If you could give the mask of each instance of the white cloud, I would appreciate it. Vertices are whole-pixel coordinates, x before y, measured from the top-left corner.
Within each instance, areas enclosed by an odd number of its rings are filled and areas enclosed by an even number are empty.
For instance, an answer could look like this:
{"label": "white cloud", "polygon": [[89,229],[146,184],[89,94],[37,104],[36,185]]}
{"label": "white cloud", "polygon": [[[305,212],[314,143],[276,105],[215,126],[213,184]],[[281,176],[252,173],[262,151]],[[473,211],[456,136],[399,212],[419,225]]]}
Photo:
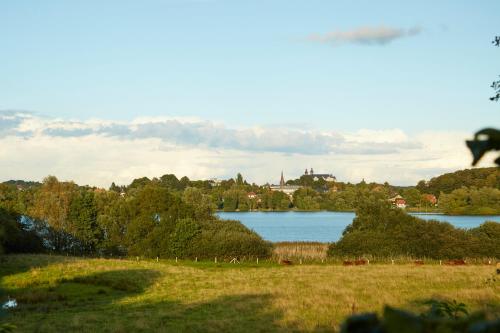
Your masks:
{"label": "white cloud", "polygon": [[1,112],[0,117],[0,181],[11,179],[40,180],[50,174],[79,183],[108,187],[113,180],[119,184],[127,184],[137,177],[157,177],[167,173],[174,173],[180,177],[185,175],[193,179],[207,179],[213,177],[231,177],[240,171],[249,181],[258,183],[277,182],[282,169],[288,179],[300,176],[306,168],[312,167],[318,172],[334,173],[339,180],[357,182],[364,178],[368,181],[388,181],[395,184],[415,184],[418,180],[431,177],[443,172],[469,167],[471,158],[463,143],[469,133],[443,131],[423,132],[416,135],[410,135],[399,129],[377,130],[363,129],[349,133],[342,133],[284,128],[228,128],[223,125],[197,119],[152,118],[123,122],[96,119],[85,121],[43,118],[27,113],[19,114]]}
{"label": "white cloud", "polygon": [[385,45],[397,39],[416,35],[421,32],[421,28],[415,27],[408,29],[395,28],[383,26],[373,27],[365,26],[367,27],[360,27],[352,30],[340,31],[340,30],[328,32],[324,34],[312,34],[306,38],[310,41],[324,43],[334,45],[338,45],[346,43],[352,43],[368,45]]}

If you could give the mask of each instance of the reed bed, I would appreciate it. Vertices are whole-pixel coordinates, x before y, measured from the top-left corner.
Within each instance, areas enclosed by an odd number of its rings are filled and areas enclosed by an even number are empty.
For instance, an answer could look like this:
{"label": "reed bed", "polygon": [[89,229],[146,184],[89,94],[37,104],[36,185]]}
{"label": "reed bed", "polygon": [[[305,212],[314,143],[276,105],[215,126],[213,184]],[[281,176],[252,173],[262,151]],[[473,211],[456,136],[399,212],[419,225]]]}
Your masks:
{"label": "reed bed", "polygon": [[282,259],[297,260],[305,260],[312,261],[323,260],[327,259],[327,252],[329,244],[328,243],[314,242],[278,242],[274,244],[273,255],[273,259],[278,260]]}

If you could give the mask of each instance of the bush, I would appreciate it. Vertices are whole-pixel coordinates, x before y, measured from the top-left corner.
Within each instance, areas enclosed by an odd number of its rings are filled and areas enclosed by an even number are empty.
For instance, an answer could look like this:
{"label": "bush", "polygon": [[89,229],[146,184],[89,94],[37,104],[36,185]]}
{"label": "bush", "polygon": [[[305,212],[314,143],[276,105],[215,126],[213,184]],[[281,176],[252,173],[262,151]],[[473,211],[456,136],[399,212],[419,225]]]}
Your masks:
{"label": "bush", "polygon": [[209,258],[211,259],[215,257],[223,258],[244,257],[258,257],[262,258],[269,257],[272,251],[272,245],[268,242],[264,241],[259,235],[247,228],[238,221],[230,220],[213,220],[215,221],[198,222],[199,227],[197,235],[189,240],[184,248],[184,254],[188,257]]}
{"label": "bush", "polygon": [[0,254],[7,253],[17,253],[21,252],[28,253],[41,252],[43,249],[42,240],[32,231],[25,230],[18,221],[20,217],[16,214],[12,214],[1,208],[0,209]]}
{"label": "bush", "polygon": [[450,259],[481,257],[493,257],[500,258],[500,223],[487,222],[479,227],[468,231],[456,228],[447,223],[435,221],[426,221],[410,215],[399,209],[393,208],[386,202],[372,198],[359,206],[352,224],[347,227],[339,241],[329,247],[328,256],[358,256],[369,255],[378,257],[409,256],[421,258]]}

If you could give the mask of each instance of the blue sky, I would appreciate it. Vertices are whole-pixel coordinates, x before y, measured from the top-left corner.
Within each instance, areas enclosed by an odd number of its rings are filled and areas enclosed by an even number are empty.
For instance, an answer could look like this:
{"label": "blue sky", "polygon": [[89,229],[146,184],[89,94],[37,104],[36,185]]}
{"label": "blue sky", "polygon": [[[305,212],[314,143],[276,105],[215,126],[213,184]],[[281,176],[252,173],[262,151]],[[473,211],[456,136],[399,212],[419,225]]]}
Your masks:
{"label": "blue sky", "polygon": [[[139,116],[194,116],[226,122],[231,125],[262,125],[306,123],[316,127],[344,130],[362,127],[385,128],[398,127],[409,130],[429,128],[475,129],[498,119],[498,107],[486,99],[491,93],[488,85],[500,71],[499,53],[489,44],[494,35],[500,33],[500,1],[420,1],[411,3],[398,1],[83,1],[44,1],[3,1],[0,5],[0,29],[2,36],[0,59],[0,108],[5,109],[22,109],[59,117],[130,119]],[[419,35],[398,39],[383,46],[347,44],[334,46],[308,41],[309,34],[382,26],[406,29],[420,27]]]}
{"label": "blue sky", "polygon": [[[484,126],[499,125],[499,105],[487,100],[492,94],[489,84],[500,75],[500,50],[490,44],[493,37],[500,34],[499,1],[293,1],[220,1],[216,0],[180,1],[19,1],[0,2],[0,110],[30,111],[33,117],[86,123],[90,119],[131,124],[138,118],[196,119],[221,124],[228,130],[261,127],[340,133],[346,138],[362,130],[404,132],[410,142],[426,131],[471,133]],[[280,147],[275,153],[294,153],[293,147]],[[247,152],[248,145],[238,142],[236,149]],[[410,183],[421,174],[399,180]],[[232,174],[239,164],[220,173]],[[429,175],[445,167],[430,167]],[[461,161],[449,167],[467,167]],[[298,148],[296,154],[303,154],[303,147]],[[0,132],[8,123],[5,117]],[[47,166],[46,172],[58,171]],[[103,135],[99,129],[92,135]],[[308,164],[321,163],[319,159]]]}

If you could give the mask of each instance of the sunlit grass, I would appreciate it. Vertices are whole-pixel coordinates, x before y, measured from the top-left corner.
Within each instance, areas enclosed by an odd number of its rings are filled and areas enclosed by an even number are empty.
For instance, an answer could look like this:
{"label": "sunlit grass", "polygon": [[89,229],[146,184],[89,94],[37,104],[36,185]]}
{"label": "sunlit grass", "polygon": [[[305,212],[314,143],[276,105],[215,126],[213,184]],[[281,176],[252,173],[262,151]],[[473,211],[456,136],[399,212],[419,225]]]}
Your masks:
{"label": "sunlit grass", "polygon": [[101,259],[84,259],[38,255],[1,256],[0,285],[4,290],[3,298],[9,295],[19,300],[19,307],[5,318],[16,325],[21,332],[41,331],[48,332],[64,330],[124,332],[135,331],[205,331],[209,332],[230,331],[332,331],[348,315],[354,312],[380,311],[385,304],[416,310],[422,310],[421,302],[433,298],[455,299],[467,304],[470,310],[485,310],[496,314],[500,305],[500,285],[493,266],[481,265],[469,265],[460,267],[433,265],[416,266],[412,264],[400,265],[380,264],[350,267],[327,264],[281,266],[268,262],[235,264],[207,262],[111,260]]}

